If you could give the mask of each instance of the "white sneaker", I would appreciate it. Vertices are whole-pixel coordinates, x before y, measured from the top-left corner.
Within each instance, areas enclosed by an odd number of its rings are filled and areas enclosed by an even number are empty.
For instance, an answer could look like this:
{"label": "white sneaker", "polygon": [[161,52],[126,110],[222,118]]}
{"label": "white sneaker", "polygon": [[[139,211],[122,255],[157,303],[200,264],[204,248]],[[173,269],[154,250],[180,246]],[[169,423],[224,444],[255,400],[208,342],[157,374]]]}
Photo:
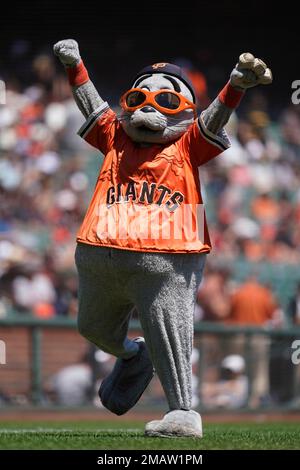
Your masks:
{"label": "white sneaker", "polygon": [[202,429],[202,422],[200,414],[193,410],[188,411],[182,410],[173,410],[165,415],[162,420],[157,420],[147,423],[145,429],[145,435],[152,437],[193,437],[200,438],[203,436]]}

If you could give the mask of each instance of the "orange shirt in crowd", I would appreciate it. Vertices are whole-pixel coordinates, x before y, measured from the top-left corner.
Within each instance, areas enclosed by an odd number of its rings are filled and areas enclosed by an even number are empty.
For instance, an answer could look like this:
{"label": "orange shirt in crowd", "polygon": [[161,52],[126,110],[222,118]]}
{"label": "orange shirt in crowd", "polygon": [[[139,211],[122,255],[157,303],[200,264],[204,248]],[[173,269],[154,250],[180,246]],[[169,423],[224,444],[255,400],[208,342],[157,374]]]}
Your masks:
{"label": "orange shirt in crowd", "polygon": [[234,323],[254,325],[263,325],[272,318],[277,306],[271,291],[254,280],[249,280],[238,289],[232,296],[231,309],[231,313],[229,319],[229,323]]}
{"label": "orange shirt in crowd", "polygon": [[255,217],[260,220],[266,222],[276,221],[278,218],[280,210],[280,206],[275,200],[270,197],[266,196],[260,196],[255,198],[252,204],[252,210]]}

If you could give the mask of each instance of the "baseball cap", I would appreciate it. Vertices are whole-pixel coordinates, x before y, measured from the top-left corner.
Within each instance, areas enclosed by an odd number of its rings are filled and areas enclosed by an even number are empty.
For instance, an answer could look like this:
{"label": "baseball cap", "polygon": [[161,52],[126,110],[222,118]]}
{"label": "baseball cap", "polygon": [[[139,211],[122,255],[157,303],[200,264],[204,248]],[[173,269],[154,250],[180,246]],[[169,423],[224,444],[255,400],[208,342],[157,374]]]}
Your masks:
{"label": "baseball cap", "polygon": [[164,73],[164,74],[176,77],[182,81],[186,85],[190,91],[192,95],[194,104],[196,101],[195,94],[191,80],[189,79],[187,75],[182,68],[174,64],[162,62],[156,63],[145,67],[141,70],[138,73],[135,77],[133,83],[135,83],[137,79],[143,75],[149,74],[160,73]]}
{"label": "baseball cap", "polygon": [[221,367],[227,369],[231,370],[232,372],[237,373],[243,372],[245,368],[245,361],[243,357],[242,356],[233,354],[234,355],[229,355],[224,358],[221,363]]}

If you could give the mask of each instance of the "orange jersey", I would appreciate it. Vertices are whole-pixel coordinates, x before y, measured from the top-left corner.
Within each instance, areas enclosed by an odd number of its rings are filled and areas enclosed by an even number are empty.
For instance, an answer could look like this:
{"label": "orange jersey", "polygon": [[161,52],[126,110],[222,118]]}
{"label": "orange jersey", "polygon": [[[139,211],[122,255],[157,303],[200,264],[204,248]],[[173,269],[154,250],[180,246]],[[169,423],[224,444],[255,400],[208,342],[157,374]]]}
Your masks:
{"label": "orange jersey", "polygon": [[205,127],[200,116],[181,137],[171,143],[150,145],[145,148],[133,142],[124,131],[114,112],[104,103],[86,122],[78,132],[81,137],[104,154],[104,159],[90,204],[77,236],[77,241],[88,244],[136,251],[157,252],[209,252],[211,247],[201,195],[198,167],[224,151],[230,145],[224,131],[219,135],[212,134]]}

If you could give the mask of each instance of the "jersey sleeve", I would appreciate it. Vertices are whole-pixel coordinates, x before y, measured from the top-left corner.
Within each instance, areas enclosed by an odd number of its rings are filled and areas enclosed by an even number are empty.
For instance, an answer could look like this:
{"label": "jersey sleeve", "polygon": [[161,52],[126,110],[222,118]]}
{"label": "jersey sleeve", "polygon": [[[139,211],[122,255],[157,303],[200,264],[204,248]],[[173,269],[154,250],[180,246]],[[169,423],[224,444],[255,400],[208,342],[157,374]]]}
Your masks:
{"label": "jersey sleeve", "polygon": [[105,102],[91,114],[83,125],[78,131],[78,135],[95,148],[100,150],[104,155],[110,150],[113,144],[114,137],[116,128],[116,116],[109,106],[107,102]]}
{"label": "jersey sleeve", "polygon": [[230,147],[230,141],[224,128],[222,128],[216,135],[207,129],[200,115],[194,122],[187,132],[180,139],[179,143],[182,147],[184,154],[188,155],[193,165],[198,166],[206,163]]}

